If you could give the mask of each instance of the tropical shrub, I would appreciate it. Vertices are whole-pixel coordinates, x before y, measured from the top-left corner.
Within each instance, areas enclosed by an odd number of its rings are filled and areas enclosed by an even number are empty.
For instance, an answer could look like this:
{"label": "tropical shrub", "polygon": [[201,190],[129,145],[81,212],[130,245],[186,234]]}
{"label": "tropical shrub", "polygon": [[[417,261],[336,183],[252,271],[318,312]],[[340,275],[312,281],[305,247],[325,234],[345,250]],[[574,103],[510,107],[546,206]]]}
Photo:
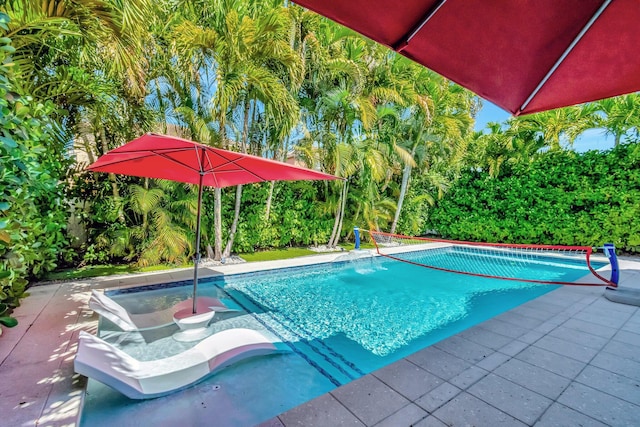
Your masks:
{"label": "tropical shrub", "polygon": [[[237,252],[252,252],[256,250],[297,246],[316,245],[327,241],[330,233],[333,220],[330,216],[324,215],[318,210],[321,199],[318,195],[319,182],[300,181],[296,182],[277,182],[274,191],[272,208],[269,219],[265,219],[266,205],[269,183],[248,185],[244,187],[241,215],[233,250]],[[223,207],[223,216],[230,221],[233,213],[232,198],[227,198]]]}
{"label": "tropical shrub", "polygon": [[[54,110],[52,103],[39,103],[16,91],[14,83],[19,76],[9,58],[13,50],[10,38],[0,38],[0,244],[0,322],[7,327],[16,323],[7,317],[26,294],[28,280],[53,270],[59,257],[64,254],[68,243],[64,234],[67,221],[67,210],[63,200],[61,181],[66,172],[67,163],[61,154],[63,147],[56,145],[52,125],[49,116]],[[6,30],[7,16],[0,13],[0,27]]]}
{"label": "tropical shrub", "polygon": [[599,246],[606,242],[613,242],[620,250],[640,254],[640,143],[631,143],[616,147],[607,152],[591,151],[582,154],[571,151],[557,151],[540,154],[531,164],[518,164],[502,170],[497,178],[491,178],[486,171],[467,170],[445,196],[429,213],[426,229],[436,229],[441,236],[458,240],[542,244],[581,245]]}

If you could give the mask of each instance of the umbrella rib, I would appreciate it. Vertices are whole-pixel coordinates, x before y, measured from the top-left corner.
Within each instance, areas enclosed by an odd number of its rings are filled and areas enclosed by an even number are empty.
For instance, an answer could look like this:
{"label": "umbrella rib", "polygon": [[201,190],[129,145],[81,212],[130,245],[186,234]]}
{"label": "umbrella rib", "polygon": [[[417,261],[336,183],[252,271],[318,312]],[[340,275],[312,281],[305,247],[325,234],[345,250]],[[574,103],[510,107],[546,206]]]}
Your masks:
{"label": "umbrella rib", "polygon": [[[120,151],[116,154],[120,154],[139,153],[148,152],[149,154],[137,157],[136,160],[142,159],[155,156],[158,156],[191,170],[196,171],[196,169],[183,162],[178,161],[175,159],[165,154],[153,149],[145,149],[143,150],[126,150]],[[128,158],[107,163],[108,166],[113,165],[130,162],[132,160]],[[179,150],[165,150],[168,152],[185,151],[191,148],[186,148]]]}
{"label": "umbrella rib", "polygon": [[[262,181],[266,181],[266,179],[252,171],[242,167],[236,163],[237,160],[241,160],[243,157],[239,159],[235,160],[230,159],[226,157],[222,154],[218,152],[215,153],[227,162],[225,162],[215,167],[211,166],[211,168],[205,171],[203,168],[204,173],[211,174],[216,182],[217,187],[217,181],[215,169],[223,167],[232,164],[238,167],[238,171],[243,171],[252,175]],[[210,160],[209,163],[210,165],[214,165]],[[224,172],[235,172],[230,170]],[[242,153],[235,153],[242,156]]]}
{"label": "umbrella rib", "polygon": [[399,53],[403,51],[408,45],[411,40],[428,22],[439,10],[444,4],[448,0],[440,0],[429,9],[426,14],[417,25],[416,25],[397,42],[392,46],[395,51]]}
{"label": "umbrella rib", "polygon": [[[109,162],[104,165],[97,166],[100,167],[109,166],[128,162],[132,160],[130,159],[123,159],[121,160],[120,160]],[[138,157],[138,159],[146,158],[147,157],[151,157],[151,154],[147,155]],[[139,152],[148,151],[150,150],[140,150]],[[91,168],[95,165],[90,165],[89,170],[91,170]],[[139,151],[129,151],[132,153],[138,152]],[[124,153],[128,153],[130,152],[126,152]]]}
{"label": "umbrella rib", "polygon": [[[205,174],[210,173],[214,181],[214,187],[219,188],[220,188],[220,186],[217,177],[215,173],[211,173],[213,172],[213,166],[212,168],[213,163],[209,155],[210,153],[206,150],[204,150],[203,157],[207,159],[207,163],[211,166],[210,169],[205,170],[205,163],[203,160],[201,163],[201,170],[203,174]],[[216,152],[217,155],[224,158],[223,156]]]}
{"label": "umbrella rib", "polygon": [[554,64],[551,68],[518,110],[520,113],[524,110],[538,93],[566,58],[572,51],[586,33],[609,5],[612,0],[606,0],[589,20],[567,48]]}
{"label": "umbrella rib", "polygon": [[[156,155],[168,160],[173,163],[177,164],[193,171],[199,171],[186,163],[177,160],[163,153],[156,152],[152,150]],[[178,150],[173,150],[176,151]]]}

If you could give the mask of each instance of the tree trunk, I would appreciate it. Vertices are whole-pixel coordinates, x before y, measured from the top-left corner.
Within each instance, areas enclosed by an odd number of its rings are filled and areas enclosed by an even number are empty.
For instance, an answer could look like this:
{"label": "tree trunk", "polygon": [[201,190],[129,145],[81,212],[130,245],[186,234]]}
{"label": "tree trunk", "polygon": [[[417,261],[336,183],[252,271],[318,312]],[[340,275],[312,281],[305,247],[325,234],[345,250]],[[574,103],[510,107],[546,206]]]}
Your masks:
{"label": "tree trunk", "polygon": [[342,199],[342,205],[340,211],[340,219],[338,228],[333,246],[334,247],[336,247],[340,240],[341,232],[342,229],[344,216],[345,212],[347,195],[347,183],[345,182],[343,198]]}
{"label": "tree trunk", "polygon": [[[265,217],[266,222],[269,220],[273,194],[275,185],[275,181],[271,181],[270,184],[269,192],[266,204]],[[283,153],[280,160],[284,162],[286,158],[288,150],[290,135],[288,135],[283,144]],[[277,150],[274,154],[274,160],[279,160],[277,154]]]}
{"label": "tree trunk", "polygon": [[333,243],[335,239],[335,235],[336,235],[339,223],[340,214],[340,210],[342,205],[342,199],[340,199],[338,205],[336,209],[334,224],[330,238],[328,244],[327,242],[327,246],[331,248],[333,247]]}
{"label": "tree trunk", "polygon": [[[119,192],[119,188],[117,182],[116,177],[114,173],[108,173],[108,179],[110,180],[112,189],[112,194],[117,207],[118,207],[118,218],[121,223],[125,223],[124,213],[122,207],[122,201]],[[103,155],[109,151],[106,138],[106,134],[104,128],[101,124],[99,126],[100,138],[103,151]]]}
{"label": "tree trunk", "polygon": [[240,207],[241,203],[242,191],[242,185],[238,185],[236,188],[236,200],[235,205],[234,218],[231,227],[226,247],[223,254],[223,257],[228,257],[230,256],[239,220]]}
{"label": "tree trunk", "polygon": [[272,203],[272,199],[275,185],[275,181],[271,181],[270,184],[268,196],[266,204],[265,221],[269,221],[271,207]]}
{"label": "tree trunk", "polygon": [[391,228],[390,233],[394,234],[396,230],[404,200],[408,187],[409,180],[411,173],[412,168],[408,163],[403,170],[403,174],[400,192],[398,199],[397,206],[393,222]]}
{"label": "tree trunk", "polygon": [[328,247],[335,248],[340,239],[342,225],[344,214],[344,210],[346,205],[347,189],[348,183],[346,180],[341,193],[341,197],[339,202],[339,206],[336,212],[336,216],[332,233]]}
{"label": "tree trunk", "polygon": [[88,157],[89,163],[89,164],[93,164],[95,161],[95,157],[93,151],[86,135],[87,134],[83,134],[82,133],[81,138],[83,145],[83,147]]}
{"label": "tree trunk", "polygon": [[[239,221],[239,217],[242,193],[242,185],[238,185],[236,189],[236,198],[234,216],[228,240],[222,257],[229,257],[233,246],[237,225]],[[242,144],[241,144],[243,153],[247,154],[247,149],[250,108],[250,101],[247,97],[245,101],[244,110],[243,129]]]}
{"label": "tree trunk", "polygon": [[215,230],[214,253],[214,261],[220,261],[222,257],[222,233],[221,210],[221,198],[222,196],[220,188],[214,188],[214,226]]}
{"label": "tree trunk", "polygon": [[[145,208],[142,213],[143,215],[143,222],[142,227],[145,233],[149,232],[148,231],[148,212]],[[144,187],[145,191],[149,191],[149,180],[148,178],[144,178]]]}

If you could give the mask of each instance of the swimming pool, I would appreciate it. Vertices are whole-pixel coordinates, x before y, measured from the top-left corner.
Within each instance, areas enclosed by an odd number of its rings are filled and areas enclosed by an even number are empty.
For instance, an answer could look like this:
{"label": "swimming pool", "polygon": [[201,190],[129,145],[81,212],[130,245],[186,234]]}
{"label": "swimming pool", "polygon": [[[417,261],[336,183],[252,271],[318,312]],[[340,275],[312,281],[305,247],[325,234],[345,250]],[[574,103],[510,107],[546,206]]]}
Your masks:
{"label": "swimming pool", "polygon": [[[216,313],[214,328],[247,327],[267,330],[290,343],[291,353],[250,360],[227,369],[195,386],[174,395],[146,401],[132,401],[93,381],[89,383],[82,418],[82,425],[126,425],[138,416],[164,424],[210,425],[213,416],[217,425],[254,425],[469,327],[552,290],[554,286],[480,278],[432,270],[379,257],[375,257],[272,271],[218,277],[201,281],[200,294],[230,299],[243,310],[239,313]],[[100,335],[141,359],[149,360],[178,353],[196,343],[181,343],[172,339],[173,326],[143,334],[118,332],[107,322],[101,322]],[[130,310],[143,312],[166,307],[190,295],[189,281],[145,289],[144,294],[134,290],[112,293],[111,297]],[[563,267],[554,259],[537,264],[533,274],[565,281],[576,280],[589,272],[571,263]],[[194,417],[191,422],[185,422],[185,416]]]}

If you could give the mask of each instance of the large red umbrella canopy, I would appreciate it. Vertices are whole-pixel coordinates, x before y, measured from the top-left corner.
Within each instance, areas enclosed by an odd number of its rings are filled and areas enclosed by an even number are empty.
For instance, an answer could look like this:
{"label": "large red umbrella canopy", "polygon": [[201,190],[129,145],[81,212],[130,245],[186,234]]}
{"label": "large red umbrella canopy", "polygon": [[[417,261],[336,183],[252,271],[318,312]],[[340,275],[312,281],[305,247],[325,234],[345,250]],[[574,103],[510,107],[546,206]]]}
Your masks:
{"label": "large red umbrella canopy", "polygon": [[210,186],[219,188],[236,185],[275,180],[327,180],[338,179],[338,177],[313,170],[246,154],[216,148],[175,137],[148,133],[107,153],[99,158],[96,162],[89,166],[89,170],[99,172],[107,172],[134,176],[164,179],[192,184]]}
{"label": "large red umbrella canopy", "polygon": [[107,172],[142,177],[163,179],[199,185],[198,195],[194,268],[192,313],[196,315],[198,307],[197,301],[198,265],[200,258],[200,233],[202,196],[203,186],[223,187],[267,181],[282,180],[332,180],[338,177],[309,169],[250,155],[215,148],[176,137],[148,133],[101,156],[96,162],[90,165],[88,169],[95,172]]}
{"label": "large red umbrella canopy", "polygon": [[472,91],[515,115],[527,114],[619,95],[640,90],[640,30],[640,2],[632,0],[405,0],[293,0],[298,4],[319,13],[384,45]]}

